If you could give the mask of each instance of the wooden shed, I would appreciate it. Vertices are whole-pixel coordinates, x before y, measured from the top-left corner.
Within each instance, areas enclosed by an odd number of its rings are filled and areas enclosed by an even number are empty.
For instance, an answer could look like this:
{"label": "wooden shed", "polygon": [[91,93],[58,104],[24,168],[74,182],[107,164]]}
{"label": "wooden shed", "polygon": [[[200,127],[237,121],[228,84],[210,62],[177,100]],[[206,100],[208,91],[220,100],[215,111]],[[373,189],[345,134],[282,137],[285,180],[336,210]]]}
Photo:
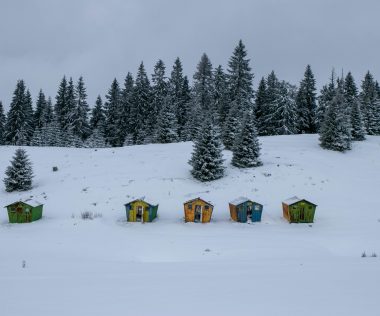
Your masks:
{"label": "wooden shed", "polygon": [[9,222],[12,223],[27,223],[38,220],[42,217],[43,208],[43,204],[31,199],[23,201],[19,201],[6,206],[8,212]]}
{"label": "wooden shed", "polygon": [[207,223],[211,221],[212,214],[214,206],[208,202],[198,197],[198,198],[193,199],[188,201],[184,203],[185,222],[196,222]]}
{"label": "wooden shed", "polygon": [[304,199],[301,199],[296,196],[288,199],[282,202],[283,212],[283,216],[291,223],[313,223],[314,219],[315,212],[317,205],[310,202]]}
{"label": "wooden shed", "polygon": [[159,204],[155,205],[148,203],[142,199],[137,199],[125,204],[127,221],[132,222],[151,222],[157,217],[158,205]]}
{"label": "wooden shed", "polygon": [[230,211],[231,219],[237,222],[247,222],[249,219],[253,222],[260,222],[261,220],[263,205],[259,203],[252,201],[244,197],[240,197],[229,203],[229,207]]}

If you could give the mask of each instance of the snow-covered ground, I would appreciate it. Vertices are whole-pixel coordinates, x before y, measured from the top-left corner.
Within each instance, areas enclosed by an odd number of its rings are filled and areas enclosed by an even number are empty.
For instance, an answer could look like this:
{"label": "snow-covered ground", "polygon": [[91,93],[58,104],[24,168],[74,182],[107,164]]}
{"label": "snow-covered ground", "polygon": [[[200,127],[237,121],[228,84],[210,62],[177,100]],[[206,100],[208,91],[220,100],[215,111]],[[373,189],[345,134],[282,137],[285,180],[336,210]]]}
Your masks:
{"label": "snow-covered ground", "polygon": [[[0,214],[0,315],[8,316],[19,315],[93,315],[309,315],[380,315],[379,297],[380,279],[380,137],[369,137],[366,142],[354,143],[352,151],[343,154],[324,150],[319,147],[316,135],[261,137],[263,167],[241,171],[230,166],[231,152],[225,152],[227,170],[224,179],[204,184],[191,179],[188,162],[192,148],[192,143],[138,146],[110,149],[27,148],[35,170],[34,190],[24,193],[6,193],[2,185],[0,196],[2,206],[31,195],[45,204],[43,220],[28,224],[8,224],[5,208]],[[281,201],[294,195],[306,198],[318,205],[314,224],[289,224],[282,217]],[[262,223],[240,224],[229,221],[228,201],[244,195],[264,204]],[[143,197],[148,201],[159,203],[159,217],[153,224],[127,223],[123,204],[132,199]],[[212,224],[183,223],[183,201],[199,196],[215,204]],[[0,147],[0,172],[2,176],[14,152],[15,147]],[[100,212],[103,217],[85,221],[79,218],[82,211]],[[370,256],[374,251],[379,257],[360,257],[364,251]],[[60,171],[51,172],[54,165]]]}

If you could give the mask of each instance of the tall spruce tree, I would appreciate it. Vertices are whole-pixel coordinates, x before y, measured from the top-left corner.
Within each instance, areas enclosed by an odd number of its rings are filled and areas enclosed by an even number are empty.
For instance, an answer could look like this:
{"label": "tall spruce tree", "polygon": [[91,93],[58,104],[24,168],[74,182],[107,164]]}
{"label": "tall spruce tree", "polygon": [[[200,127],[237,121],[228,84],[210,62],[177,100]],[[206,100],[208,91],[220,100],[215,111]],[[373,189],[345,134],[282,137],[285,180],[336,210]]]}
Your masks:
{"label": "tall spruce tree", "polygon": [[268,102],[266,81],[264,77],[262,77],[259,84],[258,89],[256,92],[255,98],[255,102],[254,111],[257,124],[257,130],[259,135],[265,135],[267,134],[266,127],[264,120],[264,118],[268,116],[267,110]]}
{"label": "tall spruce tree", "polygon": [[193,88],[194,100],[200,108],[204,116],[208,116],[213,117],[214,114],[217,114],[213,107],[213,75],[212,66],[211,62],[206,54],[204,53],[201,58],[197,66],[197,69],[193,77]]}
{"label": "tall spruce tree", "polygon": [[280,81],[278,88],[278,95],[276,101],[276,107],[273,114],[274,120],[274,135],[288,135],[297,133],[297,120],[296,91],[296,87],[284,81]]}
{"label": "tall spruce tree", "polygon": [[30,91],[28,90],[27,89],[25,96],[25,105],[24,103],[25,111],[25,123],[24,127],[27,133],[27,144],[29,144],[34,132],[34,116],[33,103]]}
{"label": "tall spruce tree", "polygon": [[338,151],[345,151],[351,149],[351,120],[346,110],[347,106],[346,100],[344,96],[344,90],[343,83],[344,82],[340,81],[333,99],[328,106],[324,121],[321,129],[320,136],[320,144],[322,148]]}
{"label": "tall spruce tree", "polygon": [[92,110],[91,115],[90,122],[90,126],[92,130],[96,129],[102,123],[104,128],[105,118],[102,99],[100,95],[99,94],[96,100],[95,105]]}
{"label": "tall spruce tree", "polygon": [[233,54],[230,59],[228,63],[228,78],[230,97],[231,101],[245,112],[247,110],[252,110],[253,108],[252,100],[253,96],[253,90],[252,81],[254,76],[249,65],[250,61],[247,57],[247,52],[245,46],[241,39],[238,44],[235,48]]}
{"label": "tall spruce tree", "polygon": [[362,90],[360,94],[361,107],[365,125],[366,131],[370,135],[375,135],[380,133],[380,104],[376,88],[376,84],[372,75],[370,72],[367,72],[361,86]]}
{"label": "tall spruce tree", "polygon": [[356,141],[360,141],[365,140],[365,129],[359,101],[357,100],[356,100],[352,103],[351,108],[351,121],[352,129],[351,133],[352,137],[352,140]]}
{"label": "tall spruce tree", "polygon": [[33,174],[32,165],[29,159],[25,150],[23,149],[17,149],[13,158],[11,162],[11,165],[7,167],[5,174],[6,176],[4,180],[5,188],[7,192],[20,191],[26,191],[32,189],[32,182]]}
{"label": "tall spruce tree", "polygon": [[253,110],[253,88],[252,86],[253,74],[249,65],[250,60],[247,57],[247,51],[241,39],[235,48],[233,54],[230,59],[228,65],[228,82],[230,106],[229,112],[223,127],[223,140],[224,144],[227,149],[232,149],[236,138],[241,128],[241,123],[246,111],[250,111]]}
{"label": "tall spruce tree", "polygon": [[6,117],[4,112],[4,108],[2,103],[0,100],[0,145],[4,145],[5,143],[5,131]]}
{"label": "tall spruce tree", "polygon": [[176,114],[173,107],[172,103],[169,101],[171,100],[169,96],[166,96],[163,101],[163,104],[161,104],[161,107],[157,122],[156,136],[155,139],[158,143],[170,143],[178,141],[177,125],[177,121]]}
{"label": "tall spruce tree", "polygon": [[36,129],[42,128],[46,123],[45,118],[46,120],[47,102],[45,95],[42,90],[41,88],[40,90],[37,98],[36,105],[36,110],[34,113],[34,125]]}
{"label": "tall spruce tree", "polygon": [[29,114],[26,108],[26,99],[25,84],[23,80],[19,80],[16,85],[9,111],[8,112],[7,119],[5,127],[5,140],[7,144],[14,145],[27,145],[30,134],[28,123],[29,118],[27,117]]}
{"label": "tall spruce tree", "polygon": [[128,134],[132,134],[131,123],[131,110],[133,106],[134,98],[134,80],[132,74],[128,72],[126,77],[124,81],[124,86],[121,93],[122,94],[119,124],[120,126],[120,131],[119,138],[121,143],[124,144]]}
{"label": "tall spruce tree", "polygon": [[[183,69],[181,61],[177,56],[172,69],[170,78],[168,84],[168,92],[170,96],[171,102],[173,104],[177,119],[178,133],[180,140],[187,140],[187,135],[185,130],[185,126],[188,121],[189,114],[188,111],[188,102],[190,101],[185,99],[187,98],[186,93],[189,91],[185,91],[188,87],[188,83],[187,79],[183,75]],[[186,81],[187,87],[185,87],[185,79]]]}
{"label": "tall spruce tree", "polygon": [[260,146],[255,125],[255,120],[254,115],[252,111],[248,111],[245,115],[243,126],[236,140],[233,150],[233,155],[231,163],[235,166],[239,168],[245,168],[256,167],[262,165],[260,158]]}
{"label": "tall spruce tree", "polygon": [[55,109],[55,114],[58,123],[61,128],[64,126],[65,122],[65,114],[67,106],[67,88],[68,90],[67,84],[67,80],[65,76],[64,76],[61,81],[59,85],[58,91],[56,97],[56,101],[54,111]]}
{"label": "tall spruce tree", "polygon": [[90,135],[90,130],[88,114],[90,110],[89,106],[87,102],[87,95],[83,77],[81,75],[75,88],[76,103],[73,109],[73,133],[78,137],[83,140]]}
{"label": "tall spruce tree", "polygon": [[193,177],[203,182],[215,180],[223,177],[224,173],[222,146],[219,134],[217,130],[212,123],[210,119],[206,119],[203,124],[202,128],[198,134],[197,140],[195,141],[192,156],[189,163],[192,167],[191,173]]}
{"label": "tall spruce tree", "polygon": [[307,65],[304,75],[303,81],[301,81],[297,97],[298,118],[299,124],[298,129],[300,133],[316,133],[317,129],[316,120],[316,91],[314,75],[311,69],[311,65]]}
{"label": "tall spruce tree", "polygon": [[114,147],[123,145],[119,137],[120,133],[119,119],[120,115],[121,93],[120,88],[118,82],[115,77],[112,83],[110,88],[106,96],[105,109],[105,136],[107,144]]}
{"label": "tall spruce tree", "polygon": [[147,126],[149,113],[151,113],[151,89],[149,80],[146,73],[145,68],[142,62],[139,67],[136,79],[134,93],[134,99],[133,106],[131,110],[131,122],[133,142],[136,144],[142,144],[149,141],[152,136],[150,133],[151,131],[151,126]]}
{"label": "tall spruce tree", "polygon": [[262,121],[262,135],[277,135],[277,121],[280,119],[275,115],[277,110],[278,105],[278,101],[280,98],[280,83],[274,71],[272,71],[268,76],[266,82],[267,82],[266,97],[266,104],[263,110],[263,114],[261,119]]}
{"label": "tall spruce tree", "polygon": [[151,120],[150,125],[155,126],[157,122],[157,117],[160,112],[163,105],[168,94],[168,84],[167,79],[165,73],[166,68],[164,63],[162,60],[158,60],[158,61],[154,67],[154,72],[152,75],[152,109],[153,111],[150,116]]}

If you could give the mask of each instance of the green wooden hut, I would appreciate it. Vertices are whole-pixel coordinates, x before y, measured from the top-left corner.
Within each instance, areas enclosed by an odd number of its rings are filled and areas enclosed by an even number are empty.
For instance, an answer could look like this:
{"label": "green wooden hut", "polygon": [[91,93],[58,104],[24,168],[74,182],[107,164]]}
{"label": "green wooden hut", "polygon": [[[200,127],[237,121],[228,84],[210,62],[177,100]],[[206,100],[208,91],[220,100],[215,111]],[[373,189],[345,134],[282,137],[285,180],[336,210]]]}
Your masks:
{"label": "green wooden hut", "polygon": [[43,208],[43,204],[31,199],[23,201],[19,201],[6,206],[8,212],[9,222],[12,223],[27,223],[38,220],[42,217]]}
{"label": "green wooden hut", "polygon": [[155,205],[148,203],[142,199],[137,199],[125,204],[127,220],[130,222],[152,222],[157,216],[158,209],[158,205],[159,204]]}
{"label": "green wooden hut", "polygon": [[301,199],[296,196],[288,199],[282,202],[283,210],[283,214],[284,218],[288,220],[291,223],[313,223],[314,219],[315,212],[317,205],[310,202],[304,199]]}
{"label": "green wooden hut", "polygon": [[239,197],[229,203],[229,207],[230,211],[231,219],[237,222],[241,222],[245,223],[249,219],[253,222],[260,222],[261,220],[263,205],[259,203],[252,201],[245,197]]}

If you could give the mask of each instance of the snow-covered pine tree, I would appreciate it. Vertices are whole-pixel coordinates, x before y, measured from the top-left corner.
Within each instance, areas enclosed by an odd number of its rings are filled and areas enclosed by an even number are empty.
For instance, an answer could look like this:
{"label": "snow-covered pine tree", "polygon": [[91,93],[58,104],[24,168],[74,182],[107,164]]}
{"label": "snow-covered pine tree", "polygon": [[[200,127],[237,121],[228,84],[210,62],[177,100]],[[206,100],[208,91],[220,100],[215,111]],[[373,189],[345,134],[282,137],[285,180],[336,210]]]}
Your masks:
{"label": "snow-covered pine tree", "polygon": [[365,129],[359,101],[355,100],[351,105],[351,123],[352,129],[351,134],[352,136],[352,140],[356,141],[360,141],[365,140]]}
{"label": "snow-covered pine tree", "polygon": [[64,127],[66,109],[67,107],[67,80],[65,76],[64,76],[59,85],[58,91],[56,97],[56,101],[54,109],[55,111],[55,115],[60,128]]}
{"label": "snow-covered pine tree", "polygon": [[30,135],[28,128],[28,120],[27,116],[28,114],[25,107],[26,99],[25,85],[23,80],[19,80],[16,85],[9,111],[8,112],[5,128],[5,140],[7,144],[14,145],[27,145],[28,139]]}
{"label": "snow-covered pine tree", "polygon": [[76,99],[75,102],[75,106],[73,109],[72,117],[73,131],[74,135],[83,140],[89,136],[90,132],[90,128],[89,123],[88,114],[90,110],[89,106],[87,102],[87,96],[86,89],[83,77],[80,76],[77,83],[75,87],[75,95]]}
{"label": "snow-covered pine tree", "polygon": [[256,90],[255,100],[254,111],[256,120],[257,130],[259,135],[267,135],[266,125],[265,124],[264,119],[267,115],[268,100],[267,95],[267,90],[266,81],[264,77],[262,77],[259,84],[257,92]]}
{"label": "snow-covered pine tree", "polygon": [[273,133],[276,135],[288,135],[297,133],[297,111],[296,100],[297,88],[294,86],[284,81],[280,81],[278,87],[278,95],[276,101],[276,108],[274,109],[273,120],[275,128]]}
{"label": "snow-covered pine tree", "polygon": [[353,103],[357,100],[358,96],[358,91],[355,81],[351,72],[348,72],[345,78],[344,83],[344,94],[347,102],[349,106],[353,105]]}
{"label": "snow-covered pine tree", "polygon": [[62,129],[64,133],[64,135],[66,131],[71,130],[73,134],[74,132],[75,125],[74,123],[76,119],[75,117],[76,101],[76,93],[74,83],[72,78],[70,77],[67,87],[66,103],[66,107],[63,110],[63,122]]}
{"label": "snow-covered pine tree", "polygon": [[227,116],[229,112],[230,105],[229,100],[227,77],[223,70],[222,66],[219,65],[214,72],[213,102],[214,103],[213,107],[218,114],[219,120],[218,125],[223,126],[225,122]]}
{"label": "snow-covered pine tree", "polygon": [[105,103],[105,133],[106,143],[113,147],[121,146],[119,137],[120,133],[119,119],[120,115],[121,93],[118,82],[115,77],[112,83],[110,88],[106,96],[107,101]]}
{"label": "snow-covered pine tree", "polygon": [[47,100],[47,102],[44,115],[44,122],[47,124],[54,120],[54,111],[52,103],[52,100],[50,96],[49,96]]}
{"label": "snow-covered pine tree", "polygon": [[193,177],[203,182],[215,180],[223,177],[224,173],[222,146],[219,134],[209,118],[203,122],[203,125],[194,144],[192,156],[189,163],[192,167],[191,173]]}
{"label": "snow-covered pine tree", "polygon": [[148,124],[151,130],[150,132],[151,134],[156,132],[158,115],[159,115],[164,104],[164,102],[172,102],[165,99],[168,94],[168,84],[167,79],[165,75],[165,70],[166,70],[164,62],[160,58],[154,67],[154,72],[152,75],[152,111],[148,117]]}
{"label": "snow-covered pine tree", "polygon": [[175,61],[172,69],[170,78],[168,84],[168,92],[170,96],[174,109],[176,113],[178,130],[179,140],[185,140],[185,126],[187,122],[189,117],[188,104],[189,101],[186,94],[189,92],[188,82],[186,77],[186,81],[187,86],[185,88],[185,78],[183,75],[183,69],[182,64],[178,56]]}
{"label": "snow-covered pine tree", "polygon": [[268,76],[266,82],[267,82],[266,95],[266,105],[263,109],[263,113],[261,121],[262,121],[262,135],[277,135],[277,123],[280,118],[276,117],[275,113],[276,113],[278,107],[278,103],[280,98],[280,83],[274,71],[272,71]]}
{"label": "snow-covered pine tree", "polygon": [[2,103],[0,100],[0,145],[4,145],[5,143],[5,131],[6,117],[4,112],[4,108]]}
{"label": "snow-covered pine tree", "polygon": [[40,129],[46,123],[45,120],[45,116],[47,104],[47,101],[45,95],[42,90],[41,88],[40,90],[37,98],[36,105],[36,109],[34,113],[34,125],[36,129]]}
{"label": "snow-covered pine tree", "polygon": [[247,111],[244,120],[243,125],[238,137],[236,139],[235,144],[233,150],[233,155],[231,163],[235,166],[239,168],[245,168],[256,167],[262,165],[260,158],[260,146],[255,125],[255,119],[254,115],[252,111]]}
{"label": "snow-covered pine tree", "polygon": [[316,133],[317,129],[316,122],[316,92],[315,81],[313,73],[310,65],[307,65],[304,75],[303,79],[300,83],[300,85],[297,97],[298,119],[299,124],[298,129],[300,133]]}
{"label": "snow-covered pine tree", "polygon": [[230,59],[228,65],[228,80],[230,107],[229,112],[223,127],[223,140],[224,144],[227,149],[232,149],[236,137],[240,131],[242,120],[246,111],[254,110],[252,101],[253,97],[253,88],[252,86],[253,74],[249,65],[250,60],[246,58],[247,54],[245,47],[241,39],[235,48],[233,54]]}
{"label": "snow-covered pine tree", "polygon": [[94,108],[92,110],[90,121],[90,127],[92,130],[96,129],[101,123],[104,127],[105,118],[103,106],[103,103],[100,95],[99,94],[96,100]]}
{"label": "snow-covered pine tree", "polygon": [[133,140],[135,144],[142,144],[149,141],[152,138],[150,126],[147,126],[148,121],[148,117],[151,112],[151,89],[149,80],[146,73],[145,68],[143,63],[141,63],[137,73],[134,91],[134,99],[133,106],[131,110],[131,120],[132,134]]}
{"label": "snow-covered pine tree", "polygon": [[33,174],[32,165],[29,159],[25,150],[20,148],[16,150],[15,154],[11,162],[11,165],[7,167],[5,174],[6,176],[4,180],[5,188],[7,192],[20,191],[26,191],[32,189],[32,182]]}
{"label": "snow-covered pine tree", "polygon": [[230,97],[231,102],[235,102],[233,103],[244,111],[248,110],[252,110],[253,108],[252,100],[253,96],[253,92],[252,81],[254,77],[249,64],[251,60],[247,58],[247,52],[245,46],[241,39],[238,44],[235,48],[233,54],[230,59],[228,63],[228,82]]}
{"label": "snow-covered pine tree", "polygon": [[25,94],[25,105],[24,103],[25,111],[25,116],[26,116],[24,128],[26,130],[27,134],[27,144],[29,145],[31,139],[33,135],[34,129],[34,116],[33,103],[30,91],[28,89]]}
{"label": "snow-covered pine tree", "polygon": [[199,106],[203,114],[209,116],[213,119],[214,115],[217,115],[217,111],[213,108],[213,84],[214,86],[213,77],[212,64],[205,52],[201,57],[201,59],[197,65],[197,69],[193,77],[193,90],[194,100]]}
{"label": "snow-covered pine tree", "polygon": [[343,82],[340,81],[333,99],[328,106],[324,121],[321,129],[320,136],[320,143],[321,147],[326,149],[338,151],[345,151],[351,149],[351,120],[346,110],[347,106],[344,94]]}
{"label": "snow-covered pine tree", "polygon": [[123,146],[128,133],[131,133],[130,122],[130,117],[131,109],[133,105],[134,82],[132,74],[129,71],[124,81],[124,86],[121,92],[121,99],[119,112],[118,125],[119,126],[117,136],[118,142],[118,146]]}
{"label": "snow-covered pine tree", "polygon": [[172,105],[170,96],[165,96],[162,103],[159,115],[157,121],[157,126],[155,138],[156,142],[161,143],[172,143],[178,141],[177,125],[177,121],[176,114]]}
{"label": "snow-covered pine tree", "polygon": [[336,87],[336,78],[334,68],[331,75],[329,84],[323,86],[318,97],[318,103],[316,113],[316,119],[317,131],[319,132],[323,124],[325,116],[328,106],[332,100],[335,95]]}
{"label": "snow-covered pine tree", "polygon": [[372,74],[368,71],[366,74],[361,86],[362,92],[361,90],[360,96],[361,108],[365,126],[366,132],[370,135],[376,135],[379,128],[378,124],[380,124],[378,121],[377,108],[378,106],[377,101],[378,97],[377,95],[376,86]]}

